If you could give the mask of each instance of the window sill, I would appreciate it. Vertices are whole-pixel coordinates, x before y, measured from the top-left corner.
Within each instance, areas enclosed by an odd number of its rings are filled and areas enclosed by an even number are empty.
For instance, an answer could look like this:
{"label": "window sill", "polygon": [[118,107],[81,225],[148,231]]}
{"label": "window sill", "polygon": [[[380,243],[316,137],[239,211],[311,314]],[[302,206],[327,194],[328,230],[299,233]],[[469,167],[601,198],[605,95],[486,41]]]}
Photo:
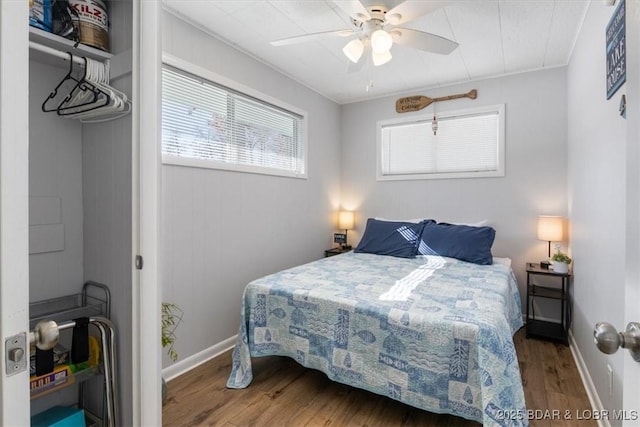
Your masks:
{"label": "window sill", "polygon": [[271,168],[247,165],[230,164],[209,160],[183,157],[172,155],[162,154],[162,164],[167,165],[207,169],[220,170],[234,172],[249,173],[300,179],[307,179],[307,173],[301,174],[288,171]]}

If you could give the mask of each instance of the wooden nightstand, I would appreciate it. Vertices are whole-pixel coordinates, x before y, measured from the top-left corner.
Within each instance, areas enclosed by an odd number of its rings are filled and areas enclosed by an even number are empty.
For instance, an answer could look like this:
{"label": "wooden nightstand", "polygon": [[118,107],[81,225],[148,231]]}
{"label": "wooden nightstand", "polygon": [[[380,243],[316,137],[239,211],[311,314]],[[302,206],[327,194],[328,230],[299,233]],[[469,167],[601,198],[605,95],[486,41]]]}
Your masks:
{"label": "wooden nightstand", "polygon": [[338,255],[344,253],[351,251],[351,247],[344,249],[341,247],[336,247],[324,251],[324,256],[327,257]]}
{"label": "wooden nightstand", "polygon": [[[550,269],[542,269],[539,263],[526,263],[527,281],[526,331],[527,338],[533,337],[547,339],[561,342],[568,346],[568,332],[571,322],[571,302],[569,290],[572,273],[557,273]],[[546,321],[536,319],[533,305],[535,298],[540,298],[558,301],[560,310],[560,323]],[[552,286],[554,281],[557,286]],[[544,280],[545,284],[539,284]]]}

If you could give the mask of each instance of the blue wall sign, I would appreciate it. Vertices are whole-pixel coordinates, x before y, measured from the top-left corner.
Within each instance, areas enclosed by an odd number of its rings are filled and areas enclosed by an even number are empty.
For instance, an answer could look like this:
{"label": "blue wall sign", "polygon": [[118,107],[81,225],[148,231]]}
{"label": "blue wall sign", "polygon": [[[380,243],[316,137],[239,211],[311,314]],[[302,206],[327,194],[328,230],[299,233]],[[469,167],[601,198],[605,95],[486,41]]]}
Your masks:
{"label": "blue wall sign", "polygon": [[625,0],[621,0],[606,28],[606,77],[607,99],[610,99],[613,95],[626,80],[626,47],[625,24],[625,15],[626,9],[625,4]]}

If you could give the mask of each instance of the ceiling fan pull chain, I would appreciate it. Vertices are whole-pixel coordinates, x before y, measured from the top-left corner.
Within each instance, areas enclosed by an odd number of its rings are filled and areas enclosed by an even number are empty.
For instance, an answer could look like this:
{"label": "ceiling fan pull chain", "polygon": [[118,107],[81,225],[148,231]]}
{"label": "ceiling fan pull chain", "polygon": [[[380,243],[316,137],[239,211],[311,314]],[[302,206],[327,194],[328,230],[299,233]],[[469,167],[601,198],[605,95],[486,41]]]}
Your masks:
{"label": "ceiling fan pull chain", "polygon": [[436,102],[434,102],[433,105],[433,114],[432,127],[433,135],[436,136],[438,128],[438,124],[436,114]]}
{"label": "ceiling fan pull chain", "polygon": [[367,93],[372,89],[374,85],[374,81],[371,79],[370,79],[368,84],[366,85],[365,89]]}

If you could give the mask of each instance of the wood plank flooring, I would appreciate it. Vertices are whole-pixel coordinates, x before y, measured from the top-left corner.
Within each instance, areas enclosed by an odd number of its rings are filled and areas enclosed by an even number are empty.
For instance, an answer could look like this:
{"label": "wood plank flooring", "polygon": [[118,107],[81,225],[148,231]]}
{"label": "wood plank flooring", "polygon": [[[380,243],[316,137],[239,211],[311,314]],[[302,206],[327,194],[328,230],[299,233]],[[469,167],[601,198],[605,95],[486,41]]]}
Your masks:
{"label": "wood plank flooring", "polygon": [[[231,369],[231,352],[229,351],[168,383],[168,399],[163,408],[163,426],[392,426],[453,427],[480,426],[477,423],[453,416],[436,414],[413,408],[391,399],[330,381],[325,375],[318,371],[303,368],[291,359],[283,357],[253,358],[254,379],[249,387],[240,390],[226,389],[226,381]],[[559,344],[525,338],[523,329],[514,336],[525,393],[526,406],[533,415],[529,422],[531,427],[581,426],[597,426],[595,421],[577,420],[578,416],[585,419],[591,408],[569,348]]]}

